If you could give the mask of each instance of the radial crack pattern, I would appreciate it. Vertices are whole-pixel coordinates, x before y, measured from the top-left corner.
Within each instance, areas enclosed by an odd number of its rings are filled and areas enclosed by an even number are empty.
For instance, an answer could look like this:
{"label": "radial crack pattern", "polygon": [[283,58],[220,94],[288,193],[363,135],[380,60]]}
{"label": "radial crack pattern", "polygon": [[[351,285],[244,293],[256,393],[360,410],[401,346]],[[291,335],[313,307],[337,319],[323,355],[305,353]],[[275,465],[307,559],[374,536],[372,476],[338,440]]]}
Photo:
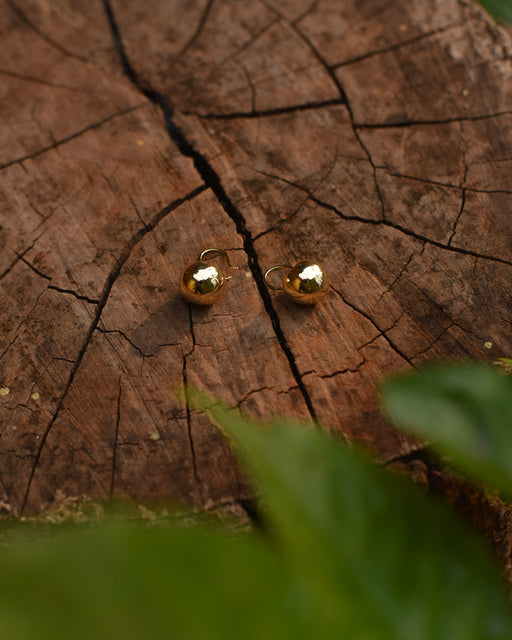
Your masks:
{"label": "radial crack pattern", "polygon": [[150,222],[136,232],[126,244],[119,256],[114,267],[109,274],[105,282],[102,294],[76,360],[69,374],[67,382],[58,402],[53,415],[40,440],[39,447],[35,456],[35,460],[31,471],[21,509],[22,514],[27,503],[32,483],[37,466],[49,434],[59,415],[61,409],[97,327],[113,286],[120,274],[123,266],[129,258],[133,250],[147,233],[154,230],[163,219],[182,204],[191,200],[204,191],[206,187],[202,185],[183,197],[176,200],[159,211]]}
{"label": "radial crack pattern", "polygon": [[126,75],[138,89],[162,110],[168,134],[184,156],[191,158],[199,174],[215,196],[225,212],[234,223],[238,233],[242,238],[244,249],[248,257],[248,264],[255,281],[266,311],[271,321],[274,332],[283,352],[287,358],[291,372],[301,392],[312,419],[316,422],[316,415],[311,398],[298,369],[295,358],[282,329],[279,317],[273,306],[271,298],[263,280],[263,275],[255,249],[251,232],[247,228],[245,218],[237,208],[227,194],[218,175],[206,157],[195,148],[175,122],[173,118],[174,112],[173,108],[166,96],[154,89],[143,84],[139,79],[128,58],[114,14],[109,0],[103,0],[118,53]]}

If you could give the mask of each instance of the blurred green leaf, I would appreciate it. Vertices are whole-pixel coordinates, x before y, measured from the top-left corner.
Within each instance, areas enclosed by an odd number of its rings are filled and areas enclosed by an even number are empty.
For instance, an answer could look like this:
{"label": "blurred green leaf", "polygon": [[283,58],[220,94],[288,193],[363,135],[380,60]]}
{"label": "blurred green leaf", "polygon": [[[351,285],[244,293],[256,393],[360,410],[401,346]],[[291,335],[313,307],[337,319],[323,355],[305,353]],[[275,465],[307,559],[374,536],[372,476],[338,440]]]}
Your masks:
{"label": "blurred green leaf", "polygon": [[498,21],[506,22],[512,25],[512,4],[511,0],[479,0],[481,5]]}
{"label": "blurred green leaf", "polygon": [[501,374],[494,368],[479,364],[465,365],[441,365],[403,374],[389,379],[381,388],[384,409],[393,421],[422,439],[429,441],[434,449],[449,456],[454,464],[473,478],[479,480],[488,486],[493,485],[512,496],[512,377]]}
{"label": "blurred green leaf", "polygon": [[258,534],[228,536],[208,530],[161,527],[149,529],[121,523],[57,528],[53,536],[15,538],[13,530],[0,549],[0,636],[9,640],[99,639],[248,640],[325,640],[344,638],[354,640],[504,640],[512,637],[512,618],[496,568],[482,544],[444,507],[326,434],[307,425],[281,420],[268,425],[256,423],[216,404],[191,389],[187,397],[192,406],[205,410],[238,447],[241,456],[263,492],[273,527],[266,539]]}
{"label": "blurred green leaf", "polygon": [[199,640],[313,638],[318,627],[307,622],[308,606],[284,572],[274,551],[257,536],[232,538],[193,530],[143,529],[132,526],[104,525],[88,531],[77,530],[57,535],[55,539],[14,544],[0,551],[0,636],[6,640],[47,639],[99,640],[121,638],[125,640],[157,639],[164,638]]}
{"label": "blurred green leaf", "polygon": [[326,434],[299,424],[280,421],[265,427],[211,402],[208,398],[191,390],[188,397],[192,405],[206,411],[239,448],[242,459],[261,487],[280,547],[298,581],[307,586],[319,620],[326,618],[338,631],[337,638],[445,640],[512,638],[512,620],[500,581],[487,552],[445,507],[418,493],[415,488],[379,468]]}

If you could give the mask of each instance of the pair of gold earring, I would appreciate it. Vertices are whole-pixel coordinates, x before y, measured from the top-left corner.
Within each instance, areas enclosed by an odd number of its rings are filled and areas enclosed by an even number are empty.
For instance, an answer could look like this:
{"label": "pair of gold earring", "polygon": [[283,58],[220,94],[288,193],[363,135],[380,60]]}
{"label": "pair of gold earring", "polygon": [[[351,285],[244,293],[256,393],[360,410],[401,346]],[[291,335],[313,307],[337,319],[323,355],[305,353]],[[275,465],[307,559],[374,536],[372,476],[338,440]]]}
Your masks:
{"label": "pair of gold earring", "polygon": [[[264,275],[264,282],[268,290],[274,293],[285,293],[297,303],[305,305],[314,304],[324,296],[329,286],[328,278],[323,268],[315,260],[302,260],[293,267],[285,264],[274,265],[267,270]],[[184,269],[180,279],[180,292],[184,299],[192,303],[202,305],[209,305],[218,300],[221,295],[226,282],[231,279],[231,276],[224,277],[221,271],[215,266],[204,262],[205,256],[209,253],[222,254],[226,259],[228,266],[233,269],[240,269],[232,264],[226,251],[216,248],[210,248],[202,251],[197,260]],[[273,271],[286,268],[287,272],[283,279],[281,287],[277,287],[268,281],[268,277]]]}

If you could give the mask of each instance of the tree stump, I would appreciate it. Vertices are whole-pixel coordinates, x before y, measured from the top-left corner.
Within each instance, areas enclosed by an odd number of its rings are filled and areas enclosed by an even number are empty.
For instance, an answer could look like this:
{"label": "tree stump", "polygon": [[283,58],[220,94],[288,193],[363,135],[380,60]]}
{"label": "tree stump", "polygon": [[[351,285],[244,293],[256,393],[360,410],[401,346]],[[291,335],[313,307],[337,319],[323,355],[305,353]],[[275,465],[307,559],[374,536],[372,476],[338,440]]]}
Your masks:
{"label": "tree stump", "polygon": [[[2,304],[0,346],[0,486],[4,508],[16,514],[39,513],[61,497],[126,498],[136,502],[183,501],[204,509],[241,505],[251,495],[217,429],[174,397],[174,387],[185,381],[254,416],[266,419],[280,414],[313,420],[371,448],[381,461],[399,463],[426,479],[433,477],[419,444],[389,428],[379,411],[376,384],[385,374],[435,358],[491,358],[511,355],[512,225],[512,131],[511,37],[471,1],[307,0],[68,1],[10,0],[3,4],[1,183],[2,194],[0,288]],[[223,299],[209,308],[190,307],[177,295],[180,272],[207,247],[222,247],[243,270],[234,272]],[[331,277],[332,288],[321,304],[304,309],[266,291],[261,275],[267,267],[317,257]],[[509,517],[496,507],[486,521],[509,533]],[[489,505],[483,497],[472,511],[481,515]]]}

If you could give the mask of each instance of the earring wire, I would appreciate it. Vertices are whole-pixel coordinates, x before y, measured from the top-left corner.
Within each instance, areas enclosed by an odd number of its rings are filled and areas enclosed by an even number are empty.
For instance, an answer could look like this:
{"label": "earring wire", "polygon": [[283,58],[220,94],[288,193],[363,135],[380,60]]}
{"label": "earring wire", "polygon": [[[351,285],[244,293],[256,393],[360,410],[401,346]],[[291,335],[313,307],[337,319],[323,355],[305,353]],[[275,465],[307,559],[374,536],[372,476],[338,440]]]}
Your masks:
{"label": "earring wire", "polygon": [[267,280],[267,276],[273,271],[277,269],[286,269],[290,270],[292,267],[289,265],[276,265],[269,268],[265,273],[263,278],[265,284],[270,291],[277,293],[284,292],[282,287],[279,288],[272,284]]}
{"label": "earring wire", "polygon": [[211,253],[222,254],[225,258],[228,266],[233,269],[239,270],[241,268],[232,264],[231,263],[229,257],[226,251],[222,249],[216,248],[208,248],[201,252],[198,258],[201,262],[206,254]]}

